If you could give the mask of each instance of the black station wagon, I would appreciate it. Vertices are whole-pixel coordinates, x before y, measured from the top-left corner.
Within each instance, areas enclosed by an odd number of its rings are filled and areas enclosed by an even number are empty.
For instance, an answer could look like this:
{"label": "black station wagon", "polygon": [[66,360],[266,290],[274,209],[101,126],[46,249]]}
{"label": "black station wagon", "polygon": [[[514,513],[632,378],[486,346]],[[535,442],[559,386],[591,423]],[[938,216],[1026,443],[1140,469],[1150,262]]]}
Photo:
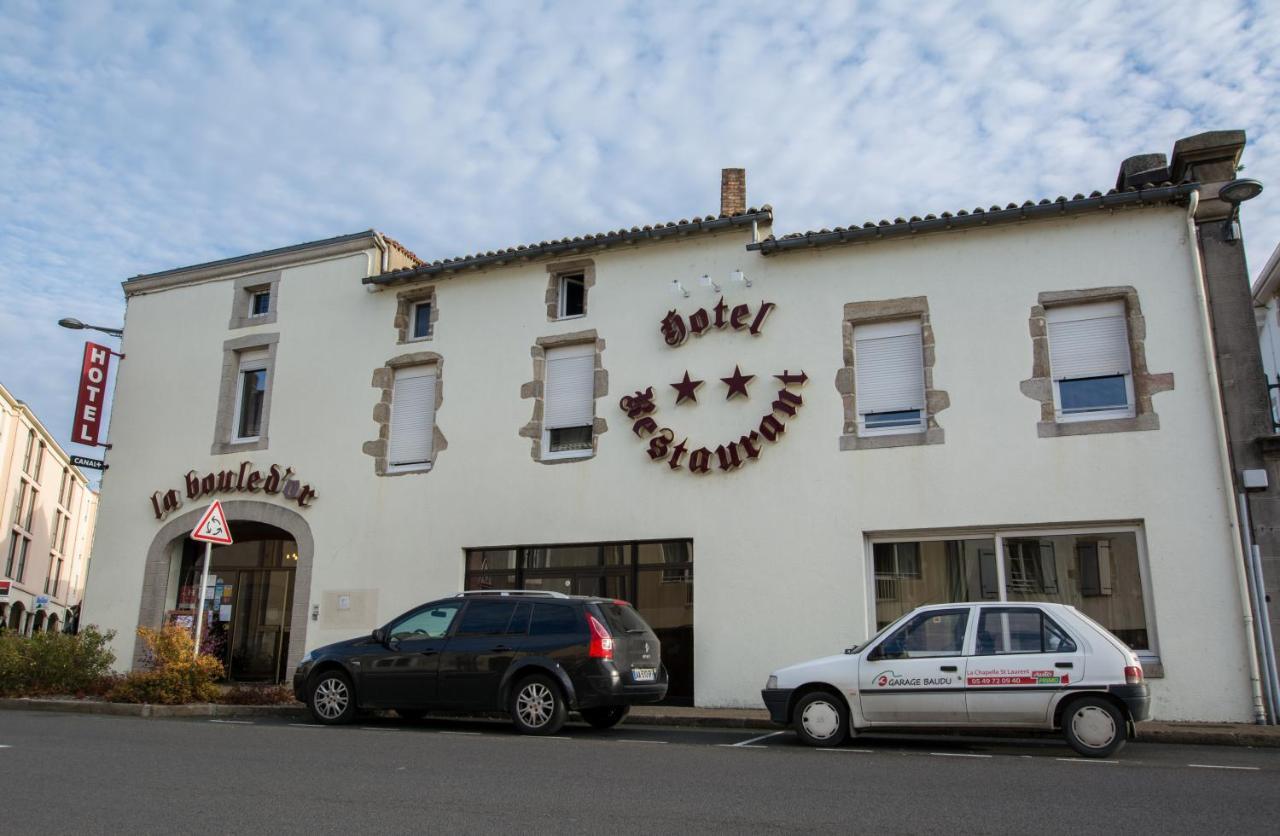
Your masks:
{"label": "black station wagon", "polygon": [[419,606],[366,636],[322,647],[305,654],[294,675],[294,692],[320,724],[350,723],[359,709],[392,709],[405,719],[418,719],[431,710],[509,713],[518,732],[549,735],[560,729],[572,709],[594,728],[610,728],[623,720],[632,704],[661,701],[667,690],[667,673],[662,664],[660,643],[650,627],[626,601],[544,592],[491,590],[465,593]]}

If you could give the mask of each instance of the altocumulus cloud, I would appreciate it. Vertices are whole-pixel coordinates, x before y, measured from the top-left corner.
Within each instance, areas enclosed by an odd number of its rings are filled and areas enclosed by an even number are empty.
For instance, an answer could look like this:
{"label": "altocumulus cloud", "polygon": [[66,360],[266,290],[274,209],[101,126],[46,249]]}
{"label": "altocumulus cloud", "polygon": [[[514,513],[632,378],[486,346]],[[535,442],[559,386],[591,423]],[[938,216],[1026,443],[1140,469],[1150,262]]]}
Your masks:
{"label": "altocumulus cloud", "polygon": [[1010,3],[637,3],[124,3],[0,1],[0,379],[66,441],[81,337],[53,325],[60,315],[111,325],[124,314],[118,282],[129,276],[369,228],[384,229],[427,258],[717,211],[718,168],[746,166],[751,204],[773,203],[778,233],[1108,188],[1123,156],[1169,149],[1176,138],[1212,128],[1248,130],[1247,173],[1272,187],[1245,210],[1251,262],[1257,270],[1280,234],[1279,121],[1280,16],[1274,4],[1179,2]]}

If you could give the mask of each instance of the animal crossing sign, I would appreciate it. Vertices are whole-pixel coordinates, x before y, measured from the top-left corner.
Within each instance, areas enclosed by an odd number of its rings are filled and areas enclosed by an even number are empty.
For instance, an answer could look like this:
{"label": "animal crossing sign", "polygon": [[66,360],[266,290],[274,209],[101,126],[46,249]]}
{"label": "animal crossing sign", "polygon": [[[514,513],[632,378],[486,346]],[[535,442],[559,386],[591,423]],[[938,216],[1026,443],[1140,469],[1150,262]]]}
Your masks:
{"label": "animal crossing sign", "polygon": [[[771,375],[780,384],[776,391],[766,394],[770,407],[755,426],[737,431],[738,437],[720,441],[713,447],[708,443],[699,444],[682,435],[669,426],[660,426],[657,416],[659,399],[652,385],[621,398],[619,406],[631,421],[634,434],[641,439],[648,439],[647,454],[653,462],[666,462],[671,470],[687,469],[690,474],[699,475],[716,470],[724,472],[733,471],[758,458],[767,445],[777,443],[786,431],[786,421],[796,416],[804,401],[798,391],[809,379],[802,369],[796,373],[784,368],[781,374]],[[689,336],[700,337],[713,331],[733,330],[759,337],[766,318],[777,306],[764,300],[754,312],[745,303],[730,308],[721,297],[711,311],[701,308],[686,318],[674,309],[661,320],[659,329],[665,343],[674,349],[686,343]],[[725,400],[751,399],[750,386],[758,375],[744,373],[740,364],[735,364],[732,373],[718,379],[725,387]],[[674,406],[698,404],[698,389],[709,381],[695,378],[686,369],[681,380],[668,383],[674,391]]]}

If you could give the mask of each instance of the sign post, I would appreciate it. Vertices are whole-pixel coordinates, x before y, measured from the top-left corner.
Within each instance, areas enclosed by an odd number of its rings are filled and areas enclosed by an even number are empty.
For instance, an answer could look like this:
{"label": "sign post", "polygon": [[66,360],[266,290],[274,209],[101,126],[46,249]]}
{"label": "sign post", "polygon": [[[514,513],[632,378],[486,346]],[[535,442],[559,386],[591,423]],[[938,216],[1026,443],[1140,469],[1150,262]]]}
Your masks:
{"label": "sign post", "polygon": [[221,503],[215,500],[202,516],[190,535],[193,540],[205,542],[205,550],[201,577],[197,593],[198,603],[195,631],[195,655],[199,656],[204,617],[205,589],[208,578],[212,547],[215,543],[221,545],[229,545],[233,542]]}

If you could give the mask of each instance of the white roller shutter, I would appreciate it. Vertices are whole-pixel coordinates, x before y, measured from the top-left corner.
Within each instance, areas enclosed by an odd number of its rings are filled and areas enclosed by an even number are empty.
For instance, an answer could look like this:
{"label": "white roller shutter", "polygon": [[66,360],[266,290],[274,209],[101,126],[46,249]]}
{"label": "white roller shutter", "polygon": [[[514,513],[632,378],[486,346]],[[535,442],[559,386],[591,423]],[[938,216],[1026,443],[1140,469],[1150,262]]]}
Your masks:
{"label": "white roller shutter", "polygon": [[856,401],[859,414],[923,410],[925,405],[921,324],[919,319],[854,326],[856,385]]}
{"label": "white roller shutter", "polygon": [[1124,305],[1122,301],[1109,302],[1049,309],[1046,314],[1050,351],[1051,372],[1053,380],[1065,380],[1130,374],[1131,361]]}
{"label": "white roller shutter", "polygon": [[395,369],[391,409],[391,422],[388,461],[389,466],[401,466],[426,463],[431,461],[434,424],[434,412],[436,397],[436,368],[432,365],[426,365]]}
{"label": "white roller shutter", "polygon": [[592,425],[594,418],[594,379],[595,349],[593,343],[546,350],[546,370],[544,388],[544,429],[548,430]]}

